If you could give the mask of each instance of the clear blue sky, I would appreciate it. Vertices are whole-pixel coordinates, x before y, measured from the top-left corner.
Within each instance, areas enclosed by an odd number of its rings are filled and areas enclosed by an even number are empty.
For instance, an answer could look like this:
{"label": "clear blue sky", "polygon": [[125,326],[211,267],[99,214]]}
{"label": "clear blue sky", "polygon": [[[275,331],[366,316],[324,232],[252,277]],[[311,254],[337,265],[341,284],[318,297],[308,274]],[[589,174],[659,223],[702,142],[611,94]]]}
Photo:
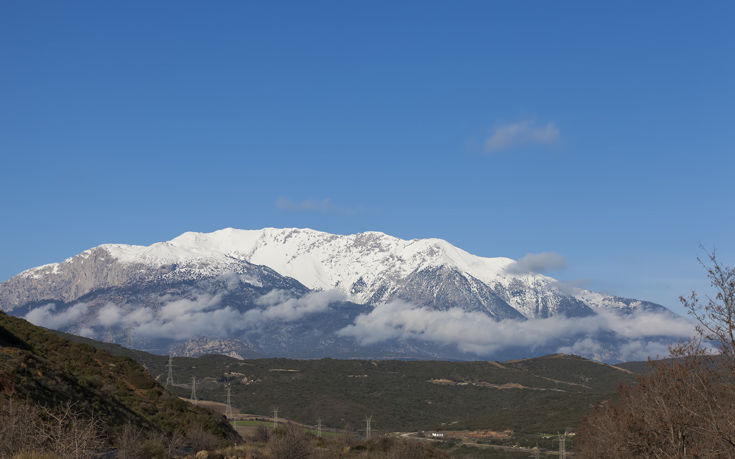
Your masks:
{"label": "clear blue sky", "polygon": [[735,168],[735,9],[733,2],[339,2],[1,2],[0,16],[0,280],[32,266],[57,261],[104,242],[150,244],[192,230],[297,226],[342,233],[377,230],[404,238],[441,237],[477,255],[520,257],[529,252],[555,251],[564,256],[569,268],[551,275],[603,291],[657,301],[678,310],[677,296],[702,285],[703,273],[696,263],[700,244],[718,248],[725,262],[735,263],[733,183]]}

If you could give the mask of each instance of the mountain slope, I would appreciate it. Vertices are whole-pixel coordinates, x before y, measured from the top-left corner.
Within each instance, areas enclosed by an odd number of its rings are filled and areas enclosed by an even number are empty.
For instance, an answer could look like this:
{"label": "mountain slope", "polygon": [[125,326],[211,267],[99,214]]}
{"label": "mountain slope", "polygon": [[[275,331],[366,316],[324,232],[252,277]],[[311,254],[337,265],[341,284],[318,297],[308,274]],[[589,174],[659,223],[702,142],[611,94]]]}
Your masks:
{"label": "mountain slope", "polygon": [[180,400],[162,387],[135,361],[126,357],[115,357],[103,350],[84,344],[73,342],[58,336],[54,333],[0,312],[0,392],[1,396],[29,400],[53,409],[69,402],[85,414],[101,419],[110,438],[128,422],[145,429],[171,435],[176,431],[185,432],[195,423],[222,439],[233,440],[238,437],[224,418]]}

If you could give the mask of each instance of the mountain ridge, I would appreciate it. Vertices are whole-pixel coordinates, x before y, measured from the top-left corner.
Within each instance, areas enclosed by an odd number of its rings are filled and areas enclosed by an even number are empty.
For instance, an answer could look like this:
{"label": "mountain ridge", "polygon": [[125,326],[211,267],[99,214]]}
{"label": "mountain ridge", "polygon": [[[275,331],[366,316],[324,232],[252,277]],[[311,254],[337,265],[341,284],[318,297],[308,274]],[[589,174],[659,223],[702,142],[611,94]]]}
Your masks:
{"label": "mountain ridge", "polygon": [[520,263],[506,257],[490,258],[478,257],[439,239],[404,240],[378,232],[338,235],[307,229],[236,230],[231,228],[208,233],[185,233],[171,240],[144,246],[105,243],[60,262],[29,269],[0,284],[0,307],[48,328],[124,344],[134,336],[138,347],[152,352],[197,355],[216,349],[224,354],[306,358],[333,357],[337,358],[470,359],[479,357],[512,358],[556,352],[572,352],[602,360],[645,358],[666,348],[665,340],[686,336],[687,326],[661,305],[568,287],[550,277],[523,269]]}
{"label": "mountain ridge", "polygon": [[[444,269],[455,291],[486,290],[460,302],[444,301],[443,305],[479,309],[499,318],[519,318],[515,311],[525,318],[549,317],[556,314],[585,315],[600,307],[625,309],[638,306],[631,301],[580,289],[570,291],[552,278],[538,273],[513,271],[514,260],[503,257],[490,258],[473,255],[438,238],[404,240],[377,231],[339,235],[308,229],[295,228],[248,230],[227,228],[209,233],[186,232],[168,241],[142,246],[119,244],[102,244],[63,261],[25,270],[0,285],[0,307],[9,311],[19,304],[48,299],[73,300],[99,286],[117,286],[157,276],[164,277],[175,270],[179,277],[194,279],[233,272],[240,275],[268,268],[284,277],[293,279],[312,290],[339,289],[351,295],[353,301],[366,304],[379,304],[395,299],[410,301],[439,295],[449,287],[425,279],[436,275],[437,269]],[[415,285],[422,280],[426,286],[417,293]],[[638,302],[649,307],[659,306],[648,302]],[[55,287],[60,284],[67,286],[64,292]],[[45,286],[33,281],[48,279]],[[429,304],[433,302],[424,300],[416,304]],[[80,280],[70,283],[75,274]],[[254,275],[256,283],[262,272]],[[53,293],[44,295],[44,288]]]}

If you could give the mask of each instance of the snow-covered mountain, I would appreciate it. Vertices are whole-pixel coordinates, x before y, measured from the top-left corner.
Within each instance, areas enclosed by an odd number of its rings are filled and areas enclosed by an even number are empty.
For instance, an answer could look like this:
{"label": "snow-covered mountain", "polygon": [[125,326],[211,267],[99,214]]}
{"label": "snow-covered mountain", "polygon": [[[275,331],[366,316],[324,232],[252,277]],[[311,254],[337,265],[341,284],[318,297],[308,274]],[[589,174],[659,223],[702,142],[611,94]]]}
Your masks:
{"label": "snow-covered mountain", "polygon": [[534,272],[519,272],[513,268],[517,263],[509,258],[487,258],[473,255],[441,239],[422,239],[404,240],[378,232],[338,235],[307,229],[281,229],[241,230],[228,228],[210,233],[187,232],[169,241],[146,246],[107,244],[90,249],[64,261],[26,270],[0,286],[0,304],[6,311],[26,302],[55,299],[73,300],[95,289],[170,278],[193,280],[233,273],[250,278],[257,285],[268,272],[264,266],[281,275],[294,279],[312,290],[339,289],[351,295],[354,301],[366,304],[378,304],[398,299],[439,309],[458,307],[468,310],[482,310],[496,318],[537,318],[563,314],[569,316],[587,315],[600,308],[656,307],[650,303],[633,301],[564,286],[552,278]]}
{"label": "snow-covered mountain", "polygon": [[442,317],[439,323],[461,316],[479,323],[487,319],[499,323],[573,317],[591,317],[603,314],[666,313],[667,309],[649,302],[615,297],[563,285],[551,277],[519,269],[523,266],[510,258],[489,258],[473,255],[441,239],[404,240],[377,232],[339,235],[307,229],[281,229],[241,230],[229,228],[209,233],[187,232],[173,239],[148,246],[106,244],[85,251],[62,262],[29,269],[0,284],[0,308],[54,328],[98,337],[103,332],[116,341],[123,341],[126,328],[147,339],[149,349],[164,350],[161,346],[188,341],[186,353],[196,353],[196,343],[211,343],[199,336],[221,340],[236,339],[250,350],[266,355],[353,356],[370,354],[377,355],[432,357],[445,355],[449,339],[429,348],[422,342],[429,334],[425,329],[378,348],[370,333],[396,338],[396,329],[404,333],[411,328],[392,317]]}

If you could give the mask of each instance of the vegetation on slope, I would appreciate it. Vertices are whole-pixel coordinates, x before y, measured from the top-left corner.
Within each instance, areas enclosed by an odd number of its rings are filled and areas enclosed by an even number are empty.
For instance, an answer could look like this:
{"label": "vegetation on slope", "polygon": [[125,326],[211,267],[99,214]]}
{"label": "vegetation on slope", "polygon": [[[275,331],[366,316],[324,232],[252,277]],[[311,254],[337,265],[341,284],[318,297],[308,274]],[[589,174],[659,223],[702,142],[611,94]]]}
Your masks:
{"label": "vegetation on slope", "polygon": [[192,405],[172,394],[155,381],[136,361],[128,357],[114,356],[100,348],[62,338],[53,332],[0,312],[0,393],[3,399],[23,400],[44,409],[49,414],[62,412],[72,406],[75,414],[83,418],[96,419],[102,431],[103,437],[110,442],[120,434],[124,426],[131,425],[150,433],[154,432],[165,436],[184,435],[193,429],[200,430],[225,442],[238,439],[237,435],[223,417]]}
{"label": "vegetation on slope", "polygon": [[[190,396],[192,376],[196,378],[198,399],[225,402],[225,383],[231,383],[232,405],[242,412],[271,415],[273,407],[279,407],[280,416],[314,426],[320,417],[325,426],[360,430],[366,415],[373,415],[373,428],[381,431],[404,431],[424,429],[471,429],[512,430],[516,432],[555,432],[576,426],[590,408],[614,396],[619,383],[633,381],[634,375],[628,370],[568,355],[552,355],[538,358],[505,362],[377,361],[321,359],[317,360],[264,359],[240,360],[220,355],[210,355],[197,358],[173,358],[175,385],[168,389],[184,398]],[[126,349],[118,345],[93,342],[113,353],[131,356],[148,367],[153,375],[165,381],[167,357]]]}

